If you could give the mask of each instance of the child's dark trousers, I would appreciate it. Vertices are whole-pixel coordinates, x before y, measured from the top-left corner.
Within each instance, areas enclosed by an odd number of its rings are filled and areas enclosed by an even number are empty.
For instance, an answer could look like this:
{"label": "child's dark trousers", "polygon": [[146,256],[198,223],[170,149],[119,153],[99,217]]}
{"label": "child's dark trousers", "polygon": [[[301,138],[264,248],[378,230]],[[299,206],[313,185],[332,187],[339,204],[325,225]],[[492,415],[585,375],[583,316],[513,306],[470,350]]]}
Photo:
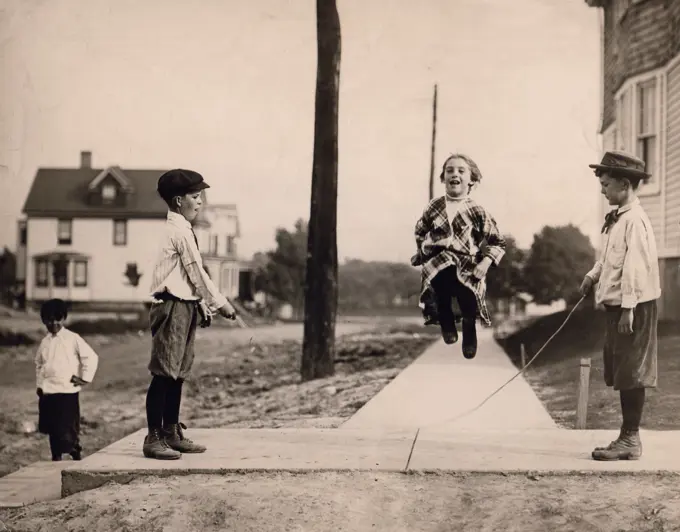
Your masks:
{"label": "child's dark trousers", "polygon": [[82,449],[79,438],[80,428],[80,416],[79,393],[66,393],[44,394],[39,399],[39,432],[49,435],[49,440],[52,458],[59,458],[62,454],[79,453]]}
{"label": "child's dark trousers", "polygon": [[451,266],[439,272],[432,280],[431,284],[435,297],[440,326],[443,332],[450,332],[455,331],[455,317],[452,306],[452,299],[455,298],[458,302],[463,318],[472,322],[476,321],[477,311],[477,303],[475,295],[472,291],[461,283],[458,278],[455,266]]}

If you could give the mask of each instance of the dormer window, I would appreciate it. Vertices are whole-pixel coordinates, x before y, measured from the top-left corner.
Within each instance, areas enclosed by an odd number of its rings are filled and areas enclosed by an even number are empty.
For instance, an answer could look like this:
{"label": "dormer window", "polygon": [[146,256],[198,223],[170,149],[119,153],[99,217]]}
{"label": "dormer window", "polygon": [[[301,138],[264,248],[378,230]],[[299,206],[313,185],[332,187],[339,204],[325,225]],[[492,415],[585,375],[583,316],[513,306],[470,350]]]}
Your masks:
{"label": "dormer window", "polygon": [[104,203],[110,203],[114,201],[116,197],[116,188],[114,184],[104,184],[102,187],[102,199]]}

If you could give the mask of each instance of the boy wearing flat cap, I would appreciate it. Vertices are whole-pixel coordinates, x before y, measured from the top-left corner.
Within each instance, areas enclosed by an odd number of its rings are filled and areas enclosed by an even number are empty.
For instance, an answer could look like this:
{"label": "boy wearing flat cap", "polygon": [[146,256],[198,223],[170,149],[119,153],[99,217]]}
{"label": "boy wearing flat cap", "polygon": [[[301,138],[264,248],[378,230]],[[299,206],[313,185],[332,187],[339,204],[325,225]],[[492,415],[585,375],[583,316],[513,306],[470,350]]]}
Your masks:
{"label": "boy wearing flat cap", "polygon": [[150,311],[150,325],[152,337],[151,359],[148,367],[153,377],[146,398],[148,432],[143,447],[144,456],[157,459],[179,459],[182,453],[202,453],[207,447],[194,443],[183,435],[184,425],[179,422],[179,416],[183,381],[189,376],[194,360],[194,341],[197,324],[209,326],[212,313],[218,313],[228,319],[236,319],[235,308],[217,289],[205,271],[191,223],[197,216],[202,206],[202,191],[210,187],[200,174],[191,170],[175,169],[162,174],[158,182],[158,192],[169,208],[166,224],[160,237],[160,248],[152,278],[152,305]]}
{"label": "boy wearing flat cap", "polygon": [[602,231],[607,237],[600,258],[586,275],[579,290],[585,297],[596,284],[595,297],[596,303],[604,305],[606,312],[605,343],[603,353],[605,384],[619,392],[623,420],[619,436],[606,447],[596,447],[592,454],[595,460],[637,460],[643,454],[639,433],[646,388],[657,388],[657,300],[661,294],[656,243],[651,223],[637,196],[639,185],[651,176],[645,172],[645,161],[624,152],[610,151],[605,154],[600,164],[589,165],[600,180],[602,193],[615,209],[607,214]]}

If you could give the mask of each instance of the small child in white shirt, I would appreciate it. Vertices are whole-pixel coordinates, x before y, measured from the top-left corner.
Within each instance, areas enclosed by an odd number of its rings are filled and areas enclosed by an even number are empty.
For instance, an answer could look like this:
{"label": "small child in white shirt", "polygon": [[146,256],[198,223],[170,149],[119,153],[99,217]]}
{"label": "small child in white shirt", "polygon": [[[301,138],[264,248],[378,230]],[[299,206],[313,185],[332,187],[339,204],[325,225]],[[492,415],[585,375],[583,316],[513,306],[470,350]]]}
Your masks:
{"label": "small child in white shirt", "polygon": [[79,440],[80,430],[80,414],[79,393],[83,386],[92,382],[98,366],[98,356],[82,337],[64,327],[68,312],[66,303],[59,299],[50,299],[41,306],[41,318],[49,333],[40,343],[35,357],[37,392],[39,399],[39,432],[48,435],[53,461],[62,461],[62,454],[70,454],[74,460],[81,460],[82,447]]}

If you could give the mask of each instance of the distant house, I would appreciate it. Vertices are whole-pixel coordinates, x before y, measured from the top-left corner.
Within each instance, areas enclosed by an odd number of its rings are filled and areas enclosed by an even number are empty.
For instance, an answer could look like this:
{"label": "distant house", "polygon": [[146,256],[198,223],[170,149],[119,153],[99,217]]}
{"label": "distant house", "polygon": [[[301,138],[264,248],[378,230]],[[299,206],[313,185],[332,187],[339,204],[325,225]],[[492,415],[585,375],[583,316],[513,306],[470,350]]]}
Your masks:
{"label": "distant house", "polygon": [[[662,295],[659,312],[662,319],[680,320],[680,0],[585,0],[589,6],[602,9],[602,39],[603,91],[601,132],[604,150],[619,149],[633,152],[645,160],[652,178],[640,191],[641,201],[652,222],[657,240],[662,281]],[[612,208],[602,199],[602,216]]]}
{"label": "distant house", "polygon": [[519,293],[509,297],[504,298],[498,297],[488,297],[488,302],[495,319],[500,320],[525,315],[527,311],[527,306],[532,300],[530,295],[523,293]]}
{"label": "distant house", "polygon": [[[80,168],[39,168],[23,208],[23,218],[18,223],[17,281],[24,286],[26,305],[35,307],[48,298],[57,297],[70,301],[74,308],[111,311],[137,308],[150,300],[151,274],[157,251],[157,236],[167,216],[167,207],[156,191],[158,178],[165,170],[144,170],[122,169],[116,166],[100,169],[92,168],[91,152],[82,152]],[[213,280],[225,295],[234,298],[239,296],[239,277],[243,269],[237,255],[239,232],[238,216],[235,206],[208,205],[195,225],[195,230],[204,259]]]}

